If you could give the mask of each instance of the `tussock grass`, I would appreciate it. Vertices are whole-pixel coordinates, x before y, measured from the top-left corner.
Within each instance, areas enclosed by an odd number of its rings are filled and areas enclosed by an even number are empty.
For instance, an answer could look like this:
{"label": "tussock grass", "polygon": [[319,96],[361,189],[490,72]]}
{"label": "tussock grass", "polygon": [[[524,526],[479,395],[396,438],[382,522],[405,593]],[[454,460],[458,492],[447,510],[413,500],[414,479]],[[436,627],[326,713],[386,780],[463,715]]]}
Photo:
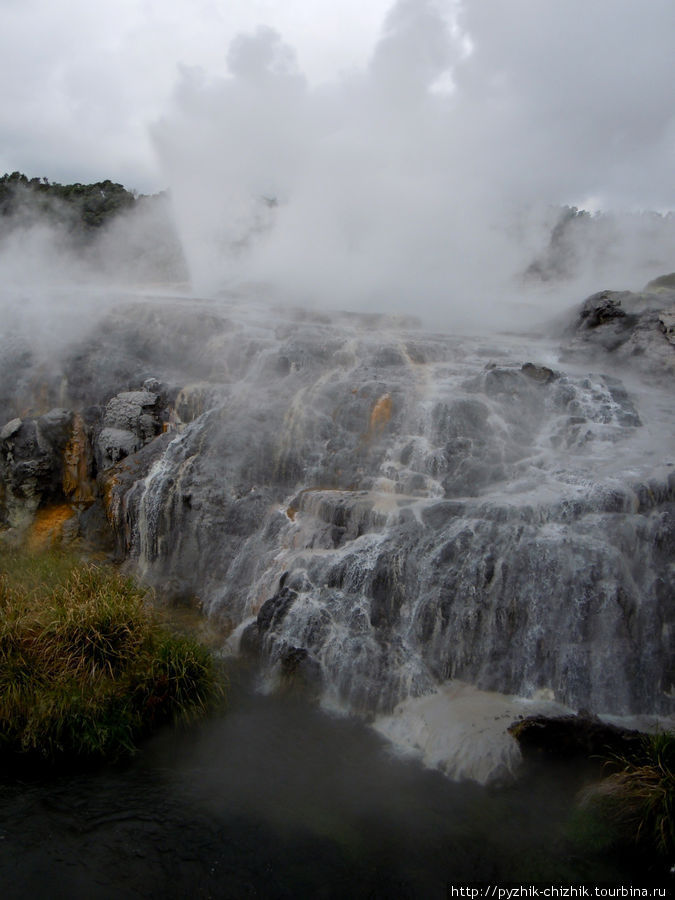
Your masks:
{"label": "tussock grass", "polygon": [[82,563],[62,554],[32,554],[0,549],[0,753],[33,756],[52,761],[73,757],[116,757],[136,750],[140,738],[164,722],[189,721],[204,713],[209,703],[223,692],[209,651],[188,637],[178,637],[156,622],[138,587],[108,567]]}
{"label": "tussock grass", "polygon": [[623,821],[633,827],[636,841],[650,843],[660,854],[672,856],[675,852],[675,734],[671,732],[660,732],[644,737],[642,752],[634,758],[616,757],[611,764],[620,768],[607,779],[609,791],[615,795],[622,812]]}
{"label": "tussock grass", "polygon": [[606,762],[611,774],[585,793],[581,804],[609,828],[615,842],[631,845],[663,859],[672,859],[675,854],[675,734],[671,732],[659,732],[644,736],[640,750],[634,754],[613,756]]}

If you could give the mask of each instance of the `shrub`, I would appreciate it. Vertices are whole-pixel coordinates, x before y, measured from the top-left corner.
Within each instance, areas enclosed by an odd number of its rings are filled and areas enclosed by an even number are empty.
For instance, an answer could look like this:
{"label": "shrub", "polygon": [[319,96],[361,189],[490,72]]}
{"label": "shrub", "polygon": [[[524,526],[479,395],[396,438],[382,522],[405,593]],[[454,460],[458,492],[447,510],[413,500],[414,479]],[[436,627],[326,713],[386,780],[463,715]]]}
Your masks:
{"label": "shrub", "polygon": [[68,557],[44,554],[37,557],[15,552],[6,553],[0,562],[0,749],[6,753],[35,755],[48,760],[71,757],[114,757],[135,751],[141,737],[162,723],[190,720],[204,713],[209,703],[223,692],[210,653],[190,638],[176,636],[156,622],[142,592],[131,580],[123,578],[109,567],[80,563]]}

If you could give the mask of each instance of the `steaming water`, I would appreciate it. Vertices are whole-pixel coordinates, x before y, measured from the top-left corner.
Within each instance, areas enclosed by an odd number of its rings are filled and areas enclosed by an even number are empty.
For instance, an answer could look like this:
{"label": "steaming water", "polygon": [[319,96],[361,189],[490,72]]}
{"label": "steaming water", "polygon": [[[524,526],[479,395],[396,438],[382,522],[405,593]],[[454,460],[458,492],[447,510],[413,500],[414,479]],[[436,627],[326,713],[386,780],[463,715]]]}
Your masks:
{"label": "steaming water", "polygon": [[321,684],[325,701],[366,716],[399,714],[415,730],[417,713],[407,704],[441,689],[449,679],[525,698],[543,691],[568,707],[612,715],[672,714],[672,569],[675,418],[669,385],[626,364],[620,369],[608,358],[567,358],[551,340],[494,335],[461,338],[418,331],[401,319],[277,309],[253,301],[164,305],[160,318],[149,304],[123,314],[165,342],[167,354],[192,348],[194,378],[181,380],[185,427],[125,493],[114,520],[124,548],[146,578],[183,596],[198,596],[206,613],[234,630],[230,649],[256,649],[272,676],[297,665]]}
{"label": "steaming water", "polygon": [[484,788],[472,783],[456,783],[393,754],[374,732],[354,720],[326,715],[296,692],[273,696],[258,692],[247,671],[234,671],[228,712],[183,734],[165,733],[150,743],[136,762],[127,767],[21,783],[5,782],[0,788],[0,882],[3,898],[49,897],[54,898],[185,897],[397,897],[444,898],[447,882],[524,880],[638,882],[625,863],[607,856],[582,855],[566,840],[566,820],[583,777],[563,768],[528,772],[517,785]]}
{"label": "steaming water", "polygon": [[[668,715],[673,709],[672,684],[673,411],[670,386],[636,368],[610,369],[608,358],[565,358],[550,341],[488,335],[468,339],[425,333],[389,317],[310,314],[254,302],[158,300],[117,308],[98,333],[64,363],[63,404],[96,404],[153,376],[179,389],[173,412],[182,418],[182,429],[157,441],[154,464],[118,467],[119,485],[109,508],[122,551],[147,579],[181,597],[198,597],[212,620],[231,629],[230,650],[254,649],[268,684],[292,670],[319,692],[325,705],[355,713],[377,725],[327,715],[295,694],[257,693],[244,677],[226,715],[182,736],[164,734],[132,767],[26,785],[5,784],[0,862],[6,896],[337,896],[352,895],[441,897],[451,880],[630,880],[622,863],[580,860],[564,839],[564,823],[579,783],[563,770],[531,772],[510,788],[478,784],[512,771],[519,761],[504,731],[512,718],[536,709],[541,696],[598,713]],[[416,753],[439,773],[395,754],[394,746]]]}

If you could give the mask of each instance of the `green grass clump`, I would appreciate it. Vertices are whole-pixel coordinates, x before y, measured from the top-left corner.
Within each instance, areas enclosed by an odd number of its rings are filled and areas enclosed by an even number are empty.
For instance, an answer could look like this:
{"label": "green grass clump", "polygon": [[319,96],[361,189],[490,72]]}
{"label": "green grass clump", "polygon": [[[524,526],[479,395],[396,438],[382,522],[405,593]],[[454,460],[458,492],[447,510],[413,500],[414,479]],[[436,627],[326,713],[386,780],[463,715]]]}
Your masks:
{"label": "green grass clump", "polygon": [[635,825],[635,837],[638,842],[645,841],[653,846],[663,855],[672,855],[675,851],[675,734],[671,732],[660,732],[644,737],[642,751],[636,758],[622,758],[615,760],[620,770],[610,776],[608,780],[616,789],[618,795],[623,801],[628,819]]}
{"label": "green grass clump", "polygon": [[108,567],[82,563],[62,555],[49,554],[31,555],[10,550],[0,557],[0,753],[34,756],[53,761],[75,757],[115,757],[135,751],[140,739],[162,723],[191,720],[204,712],[211,700],[222,693],[212,657],[206,649],[188,637],[178,637],[155,621],[138,587]]}
{"label": "green grass clump", "polygon": [[631,844],[647,853],[664,859],[671,858],[675,852],[675,734],[671,732],[660,732],[644,736],[639,752],[613,757],[606,764],[614,771],[587,794],[583,805],[610,828],[617,843]]}

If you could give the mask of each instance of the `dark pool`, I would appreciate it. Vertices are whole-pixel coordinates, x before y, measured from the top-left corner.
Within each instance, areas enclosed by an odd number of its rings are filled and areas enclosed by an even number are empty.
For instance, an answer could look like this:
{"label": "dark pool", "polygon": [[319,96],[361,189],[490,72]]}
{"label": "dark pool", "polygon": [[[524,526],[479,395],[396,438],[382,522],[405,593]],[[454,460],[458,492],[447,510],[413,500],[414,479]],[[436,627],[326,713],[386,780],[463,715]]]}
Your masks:
{"label": "dark pool", "polygon": [[301,897],[446,898],[449,886],[479,882],[638,883],[628,861],[604,851],[595,853],[570,840],[568,818],[582,776],[566,767],[531,770],[515,785],[493,789],[452,782],[392,753],[383,741],[363,724],[323,714],[297,692],[267,696],[255,692],[251,673],[234,669],[228,709],[223,714],[188,731],[165,733],[151,741],[136,760],[122,767],[19,781],[6,777],[0,786],[0,898],[117,898],[137,897],[294,898]]}

